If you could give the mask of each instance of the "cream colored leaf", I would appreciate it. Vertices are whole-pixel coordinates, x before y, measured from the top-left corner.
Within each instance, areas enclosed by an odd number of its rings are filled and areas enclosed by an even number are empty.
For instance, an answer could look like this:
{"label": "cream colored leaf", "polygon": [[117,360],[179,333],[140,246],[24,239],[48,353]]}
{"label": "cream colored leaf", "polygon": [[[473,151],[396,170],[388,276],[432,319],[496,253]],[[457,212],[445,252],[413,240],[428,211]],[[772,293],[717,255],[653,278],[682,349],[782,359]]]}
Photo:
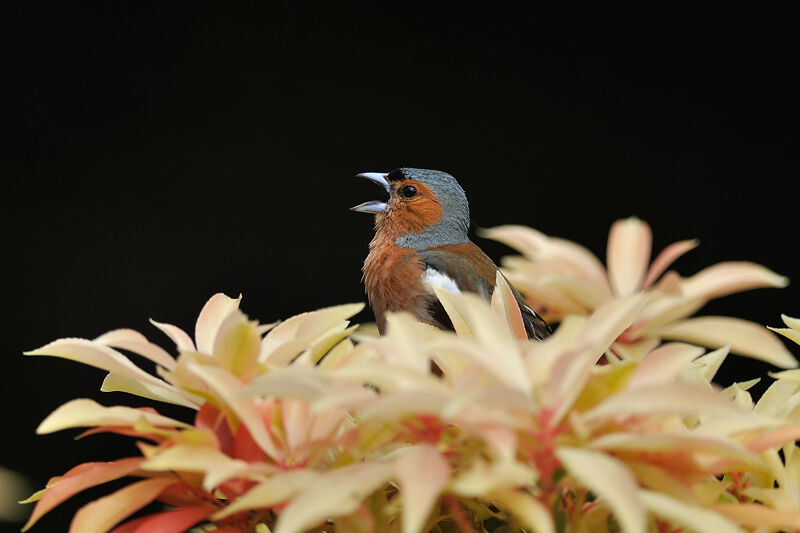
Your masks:
{"label": "cream colored leaf", "polygon": [[190,428],[189,424],[150,412],[123,406],[105,407],[90,399],[74,399],[62,405],[45,418],[37,428],[36,434],[45,434],[69,428],[103,426],[132,426],[141,418],[145,418],[148,422],[157,427],[171,427]]}
{"label": "cream colored leaf", "polygon": [[103,497],[84,506],[76,513],[70,525],[69,533],[106,533],[116,524],[154,500],[168,487],[179,481],[174,478],[156,478],[135,482],[107,496]]}
{"label": "cream colored leaf", "polygon": [[590,444],[591,448],[598,449],[616,451],[669,452],[688,453],[699,453],[722,457],[734,458],[747,463],[753,463],[756,458],[747,448],[736,441],[710,435],[680,434],[660,434],[610,433],[594,439]]}
{"label": "cream colored leaf", "polygon": [[690,239],[673,243],[660,252],[656,258],[652,263],[642,284],[642,288],[646,288],[656,281],[661,274],[676,260],[687,252],[698,246],[699,241],[695,239]]}
{"label": "cream colored leaf", "polygon": [[467,468],[461,471],[449,484],[449,490],[461,496],[470,497],[485,497],[490,494],[505,490],[512,490],[517,487],[534,486],[537,480],[537,474],[531,467],[510,459],[490,462],[482,459],[478,459]]}
{"label": "cream colored leaf", "polygon": [[684,371],[691,361],[703,354],[704,350],[696,346],[682,343],[667,343],[646,355],[639,363],[628,384],[628,388],[637,388],[673,382]]}
{"label": "cream colored leaf", "polygon": [[142,356],[170,370],[176,366],[176,361],[172,356],[159,346],[148,341],[146,337],[137,331],[130,329],[118,329],[105,333],[93,341],[116,348],[127,350]]}
{"label": "cream colored leaf", "polygon": [[685,371],[682,373],[681,378],[685,381],[699,383],[710,383],[726,358],[730,350],[729,346],[723,346],[723,347],[703,355],[692,361]]}
{"label": "cream colored leaf", "polygon": [[789,339],[798,344],[800,344],[800,330],[796,329],[786,328],[776,328],[768,326],[768,329],[781,335]]}
{"label": "cream colored leaf", "polygon": [[292,343],[298,347],[296,354],[303,350],[299,347],[306,344],[335,327],[340,327],[343,331],[347,324],[347,319],[362,310],[365,304],[358,303],[335,306],[296,315],[286,320],[275,327],[265,336],[262,342],[259,361],[263,362],[268,361],[273,357],[273,353],[282,348],[284,344]]}
{"label": "cream colored leaf", "polygon": [[145,398],[181,406],[197,409],[203,402],[202,398],[182,390],[178,389],[167,383],[162,386],[157,386],[134,379],[124,375],[116,374],[112,372],[107,375],[102,384],[100,390],[104,392],[124,392]]}
{"label": "cream colored leaf", "polygon": [[611,416],[629,416],[639,414],[693,414],[701,413],[705,414],[743,416],[744,412],[732,403],[723,393],[694,384],[678,382],[671,384],[626,390],[610,398],[581,416],[588,420]]}
{"label": "cream colored leaf", "polygon": [[655,514],[698,533],[742,533],[742,529],[719,514],[702,507],[687,504],[661,493],[642,489],[639,494],[644,505]]}
{"label": "cream colored leaf", "polygon": [[246,316],[238,310],[229,314],[219,327],[213,346],[213,355],[220,365],[234,375],[246,381],[254,374],[256,365],[260,350],[261,338],[257,331],[255,322],[248,321]]}
{"label": "cream colored leaf", "polygon": [[652,234],[649,226],[644,222],[634,217],[616,221],[612,226],[608,237],[607,260],[609,281],[615,293],[619,296],[627,296],[640,290],[650,258],[652,241]]}
{"label": "cream colored leaf", "polygon": [[148,383],[163,387],[165,383],[136,366],[125,356],[113,349],[101,343],[85,339],[71,338],[67,338],[54,341],[40,348],[23,353],[25,355],[44,356],[53,356],[71,360]]}
{"label": "cream colored leaf", "polygon": [[714,348],[730,345],[732,352],[738,353],[758,359],[782,368],[794,368],[798,366],[798,362],[779,340],[778,338],[764,327],[749,321],[736,318],[719,316],[710,316],[689,319],[673,325],[658,330],[662,338],[677,340],[681,340]]}
{"label": "cream colored leaf", "polygon": [[241,295],[235,299],[229,297],[221,293],[217,293],[208,300],[201,311],[196,322],[195,331],[195,338],[197,346],[197,351],[208,354],[213,352],[214,344],[219,328],[232,312],[237,311],[241,300]]}
{"label": "cream colored leaf", "polygon": [[[532,392],[531,385],[527,378],[520,351],[518,341],[510,334],[508,329],[496,314],[492,312],[491,307],[477,295],[469,293],[447,293],[446,298],[450,304],[456,308],[459,315],[463,317],[478,343],[471,343],[471,348],[480,347],[473,351],[466,342],[461,342],[460,346],[470,350],[472,357],[479,362],[499,379],[508,385],[517,388],[529,396]],[[440,290],[436,292],[442,300],[442,294],[447,291]],[[452,340],[452,346],[460,345],[456,339]]]}
{"label": "cream colored leaf", "polygon": [[741,503],[737,504],[718,504],[710,506],[710,509],[742,525],[757,528],[762,528],[766,527],[797,530],[795,529],[800,529],[800,511],[785,511],[773,509],[761,504],[751,503]]}
{"label": "cream colored leaf", "polygon": [[443,458],[435,448],[429,445],[417,445],[404,450],[395,463],[395,476],[400,485],[400,489],[402,497],[402,533],[420,533],[428,518],[442,490],[446,485],[450,476],[450,467],[448,461]]}
{"label": "cream colored leaf", "polygon": [[755,413],[779,419],[783,419],[797,407],[800,403],[800,385],[787,380],[780,380],[772,383],[757,402],[754,408]]}
{"label": "cream colored leaf", "polygon": [[507,511],[511,514],[527,529],[535,533],[555,533],[556,529],[554,519],[547,507],[532,496],[525,492],[508,490],[497,492],[491,495],[491,501]]}
{"label": "cream colored leaf", "polygon": [[293,398],[308,401],[312,401],[332,390],[333,386],[329,377],[324,374],[316,367],[292,365],[283,367],[278,367],[253,379],[250,384],[239,393],[236,398],[242,398],[252,396]]}
{"label": "cream colored leaf", "polygon": [[600,497],[606,500],[618,519],[624,531],[628,533],[645,533],[647,529],[646,524],[646,513],[639,495],[639,491],[634,478],[621,462],[603,453],[575,448],[562,447],[557,449],[555,453],[570,475],[586,486]]}
{"label": "cream colored leaf", "polygon": [[216,514],[212,516],[212,520],[222,520],[231,515],[244,511],[270,507],[283,503],[299,492],[315,484],[322,475],[314,470],[302,469],[287,471],[273,475],[264,481],[256,485]]}
{"label": "cream colored leaf", "polygon": [[582,308],[589,310],[595,309],[603,303],[613,297],[610,288],[605,280],[574,277],[545,277],[540,282],[542,287],[549,289],[557,289],[564,296],[570,300],[579,303]]}
{"label": "cream colored leaf", "polygon": [[457,335],[462,336],[467,336],[472,334],[472,330],[457,303],[452,297],[454,293],[433,285],[434,292],[451,321],[453,328]]}
{"label": "cream colored leaf", "polygon": [[791,317],[785,314],[782,314],[781,317],[784,322],[786,326],[794,330],[800,331],[800,319]]}
{"label": "cream colored leaf", "polygon": [[303,491],[296,495],[279,516],[274,533],[300,533],[325,519],[349,514],[356,510],[365,498],[391,478],[394,468],[390,463],[370,462],[334,470],[321,476],[312,484],[308,484]]}
{"label": "cream colored leaf", "polygon": [[491,305],[492,309],[503,317],[512,335],[521,340],[527,340],[527,334],[519,306],[513,293],[508,283],[502,273],[498,270],[496,273],[495,288],[492,294],[491,301]]}
{"label": "cream colored leaf", "polygon": [[757,288],[768,287],[782,288],[788,284],[788,278],[781,276],[758,264],[747,262],[724,262],[713,265],[682,281],[682,291],[688,300],[696,299],[705,301],[734,293]]}

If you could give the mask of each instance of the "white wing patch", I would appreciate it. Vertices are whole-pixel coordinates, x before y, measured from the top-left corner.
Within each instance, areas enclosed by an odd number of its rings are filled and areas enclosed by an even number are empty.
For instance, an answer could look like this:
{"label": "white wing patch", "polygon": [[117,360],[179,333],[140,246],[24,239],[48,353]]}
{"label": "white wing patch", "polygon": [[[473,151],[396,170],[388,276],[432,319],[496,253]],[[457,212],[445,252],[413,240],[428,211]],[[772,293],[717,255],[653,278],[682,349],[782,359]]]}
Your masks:
{"label": "white wing patch", "polygon": [[429,292],[433,293],[433,287],[436,286],[452,292],[459,293],[461,292],[458,286],[454,280],[445,274],[431,267],[427,267],[422,277],[422,281]]}

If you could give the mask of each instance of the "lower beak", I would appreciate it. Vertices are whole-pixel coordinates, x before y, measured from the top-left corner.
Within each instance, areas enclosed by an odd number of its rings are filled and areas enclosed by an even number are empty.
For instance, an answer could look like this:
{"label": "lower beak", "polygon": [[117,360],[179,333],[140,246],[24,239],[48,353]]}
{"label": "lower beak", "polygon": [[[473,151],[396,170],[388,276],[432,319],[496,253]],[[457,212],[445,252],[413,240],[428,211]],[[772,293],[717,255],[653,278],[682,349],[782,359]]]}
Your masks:
{"label": "lower beak", "polygon": [[[353,211],[368,213],[380,213],[385,211],[388,203],[379,201],[369,201],[350,208]],[[388,180],[386,179],[387,173],[371,172],[361,173],[356,175],[356,177],[367,179],[382,186],[388,193],[390,190],[390,186]]]}

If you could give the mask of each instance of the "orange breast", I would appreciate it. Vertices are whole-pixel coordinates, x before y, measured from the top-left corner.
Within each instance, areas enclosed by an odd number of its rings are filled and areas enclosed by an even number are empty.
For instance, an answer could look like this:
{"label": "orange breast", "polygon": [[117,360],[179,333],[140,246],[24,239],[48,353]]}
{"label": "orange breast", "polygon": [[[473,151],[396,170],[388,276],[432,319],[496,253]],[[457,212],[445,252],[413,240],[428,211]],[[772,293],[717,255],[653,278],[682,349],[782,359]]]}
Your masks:
{"label": "orange breast", "polygon": [[407,311],[424,322],[429,319],[428,302],[430,297],[422,282],[423,264],[414,250],[396,246],[391,240],[377,236],[370,245],[371,250],[364,263],[363,279],[370,304],[376,317],[376,321],[379,331],[383,333],[386,325],[385,312]]}

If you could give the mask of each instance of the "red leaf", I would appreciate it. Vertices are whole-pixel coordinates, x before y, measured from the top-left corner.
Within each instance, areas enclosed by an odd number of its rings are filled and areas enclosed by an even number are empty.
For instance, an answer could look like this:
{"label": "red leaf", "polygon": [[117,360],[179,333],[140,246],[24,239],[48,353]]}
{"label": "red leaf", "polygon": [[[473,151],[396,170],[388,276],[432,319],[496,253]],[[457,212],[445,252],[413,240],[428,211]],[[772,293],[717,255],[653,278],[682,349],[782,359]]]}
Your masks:
{"label": "red leaf", "polygon": [[31,527],[45,514],[75,494],[86,489],[109,481],[123,477],[138,469],[139,465],[144,461],[143,456],[123,459],[108,463],[104,462],[84,463],[73,468],[63,476],[54,484],[49,487],[38,502],[22,531],[26,531]]}
{"label": "red leaf", "polygon": [[233,457],[249,462],[261,462],[267,459],[267,455],[256,442],[255,442],[246,426],[242,423],[237,430],[233,442]]}
{"label": "red leaf", "polygon": [[114,529],[111,533],[182,533],[188,530],[193,525],[206,518],[216,510],[214,507],[186,507],[146,516],[126,523]]}
{"label": "red leaf", "polygon": [[231,456],[231,452],[233,441],[233,435],[226,416],[208,401],[202,405],[196,416],[194,425],[198,428],[206,428],[212,431],[216,436],[218,440],[220,450]]}

